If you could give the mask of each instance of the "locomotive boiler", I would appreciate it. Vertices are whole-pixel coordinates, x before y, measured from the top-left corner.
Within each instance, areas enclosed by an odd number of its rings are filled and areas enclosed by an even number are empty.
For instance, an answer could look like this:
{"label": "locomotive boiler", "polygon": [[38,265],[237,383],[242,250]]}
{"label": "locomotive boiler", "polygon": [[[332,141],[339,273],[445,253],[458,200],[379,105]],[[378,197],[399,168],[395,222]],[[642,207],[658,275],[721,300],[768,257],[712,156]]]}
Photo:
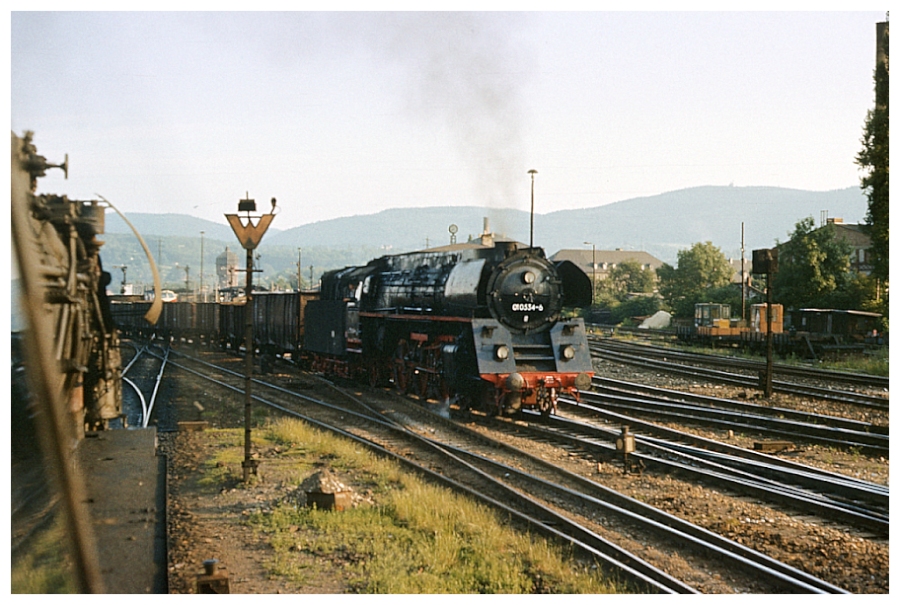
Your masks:
{"label": "locomotive boiler", "polygon": [[559,395],[566,392],[577,399],[579,390],[589,389],[593,371],[582,318],[562,318],[563,308],[589,305],[592,289],[587,275],[571,262],[552,263],[540,248],[525,247],[513,242],[500,242],[491,247],[469,244],[378,258],[361,267],[350,267],[323,274],[320,300],[308,303],[304,350],[313,357],[314,368],[328,372],[366,378],[374,385],[391,382],[400,390],[439,400],[447,408],[452,400],[462,407],[512,415],[525,408],[554,413]]}

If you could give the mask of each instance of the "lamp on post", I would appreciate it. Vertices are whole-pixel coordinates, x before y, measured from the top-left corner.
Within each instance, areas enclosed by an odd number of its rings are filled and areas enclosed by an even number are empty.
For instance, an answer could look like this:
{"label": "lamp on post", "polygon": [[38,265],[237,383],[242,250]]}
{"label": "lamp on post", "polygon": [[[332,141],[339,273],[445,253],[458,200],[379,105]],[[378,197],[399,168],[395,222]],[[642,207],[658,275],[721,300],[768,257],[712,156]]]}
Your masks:
{"label": "lamp on post", "polygon": [[534,214],[534,178],[538,171],[532,169],[527,172],[531,175],[531,202],[530,225],[530,247],[534,248],[533,247],[533,236]]}
{"label": "lamp on post", "polygon": [[596,260],[595,245],[591,242],[582,242],[586,245],[591,245],[592,249],[592,298],[591,303],[593,306],[594,301],[596,286],[596,271],[597,265]]}
{"label": "lamp on post", "polygon": [[[245,414],[244,418],[245,428],[244,460],[242,464],[244,483],[248,481],[251,474],[256,476],[258,463],[251,459],[251,409],[252,397],[251,390],[253,370],[253,298],[252,294],[253,276],[253,252],[259,244],[274,217],[277,199],[271,198],[272,212],[268,214],[251,216],[256,210],[256,202],[248,197],[239,201],[238,212],[245,212],[246,225],[239,214],[226,214],[225,216],[246,253],[245,332],[244,340],[245,352]],[[254,218],[259,221],[254,225]]]}
{"label": "lamp on post", "polygon": [[204,243],[204,231],[200,231],[201,239],[201,247],[200,256],[201,254],[200,263],[200,283],[199,292],[203,299],[203,302],[206,302],[206,299],[204,291],[203,276],[203,265]]}

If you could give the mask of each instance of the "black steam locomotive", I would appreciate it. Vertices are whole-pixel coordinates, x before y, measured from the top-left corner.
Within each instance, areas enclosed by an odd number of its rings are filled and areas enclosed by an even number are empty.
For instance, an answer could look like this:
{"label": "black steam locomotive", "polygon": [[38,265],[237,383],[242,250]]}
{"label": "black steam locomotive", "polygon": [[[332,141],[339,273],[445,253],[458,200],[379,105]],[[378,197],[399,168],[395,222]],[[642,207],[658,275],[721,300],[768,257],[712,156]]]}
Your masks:
{"label": "black steam locomotive", "polygon": [[307,303],[304,353],[311,357],[314,369],[355,377],[365,376],[373,386],[391,381],[399,389],[442,401],[445,410],[454,399],[461,407],[481,409],[487,412],[513,414],[524,408],[535,409],[546,415],[555,412],[559,394],[568,393],[578,398],[578,390],[589,389],[593,370],[582,318],[562,319],[562,308],[589,305],[592,290],[588,276],[571,262],[551,263],[540,248],[519,247],[515,242],[501,242],[492,247],[468,244],[379,258],[361,267],[350,267],[323,274],[320,298]]}

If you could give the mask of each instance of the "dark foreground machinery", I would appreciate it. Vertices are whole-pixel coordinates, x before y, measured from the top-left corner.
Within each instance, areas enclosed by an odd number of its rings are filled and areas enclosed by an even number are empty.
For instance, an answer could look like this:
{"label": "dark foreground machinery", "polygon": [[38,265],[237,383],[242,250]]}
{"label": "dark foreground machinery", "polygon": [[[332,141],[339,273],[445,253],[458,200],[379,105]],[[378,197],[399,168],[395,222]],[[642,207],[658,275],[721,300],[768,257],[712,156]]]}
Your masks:
{"label": "dark foreground machinery", "polygon": [[[37,193],[38,179],[53,167],[68,171],[67,161],[55,166],[37,153],[30,132],[21,137],[11,134],[11,228],[16,272],[14,284],[17,331],[13,335],[15,353],[13,370],[12,433],[37,436],[35,440],[15,440],[12,454],[14,510],[29,510],[28,502],[47,496],[47,480],[53,484],[66,523],[65,536],[69,543],[79,592],[102,592],[104,583],[86,503],[91,502],[75,462],[78,445],[85,442],[85,431],[104,429],[123,412],[119,345],[106,295],[111,275],[103,270],[99,253],[106,209],[95,201],[75,201],[63,195]],[[36,441],[41,454],[32,455]],[[14,514],[14,530],[21,529]],[[27,478],[41,476],[32,485]]]}
{"label": "dark foreground machinery", "polygon": [[[103,242],[97,238],[104,232],[105,207],[96,201],[75,201],[63,195],[36,193],[38,179],[50,168],[67,169],[67,165],[52,165],[36,152],[29,132],[22,138],[12,135],[11,199],[13,219],[12,227],[21,287],[20,307],[26,318],[25,348],[32,360],[30,375],[35,376],[43,359],[50,375],[43,376],[58,397],[73,437],[82,436],[85,430],[103,429],[122,414],[122,404],[119,343],[106,293],[111,277],[103,268],[99,252]],[[46,343],[39,338],[44,333],[49,339]]]}

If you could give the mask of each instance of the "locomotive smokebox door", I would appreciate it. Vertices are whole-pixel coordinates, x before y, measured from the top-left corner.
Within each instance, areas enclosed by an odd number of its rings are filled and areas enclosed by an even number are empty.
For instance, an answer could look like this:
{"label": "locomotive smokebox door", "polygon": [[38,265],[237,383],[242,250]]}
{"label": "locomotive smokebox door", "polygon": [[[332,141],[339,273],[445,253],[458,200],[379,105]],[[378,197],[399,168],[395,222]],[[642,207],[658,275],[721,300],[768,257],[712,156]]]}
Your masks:
{"label": "locomotive smokebox door", "polygon": [[752,251],[752,272],[755,274],[772,274],[777,272],[778,268],[778,253],[777,249],[760,249]]}

